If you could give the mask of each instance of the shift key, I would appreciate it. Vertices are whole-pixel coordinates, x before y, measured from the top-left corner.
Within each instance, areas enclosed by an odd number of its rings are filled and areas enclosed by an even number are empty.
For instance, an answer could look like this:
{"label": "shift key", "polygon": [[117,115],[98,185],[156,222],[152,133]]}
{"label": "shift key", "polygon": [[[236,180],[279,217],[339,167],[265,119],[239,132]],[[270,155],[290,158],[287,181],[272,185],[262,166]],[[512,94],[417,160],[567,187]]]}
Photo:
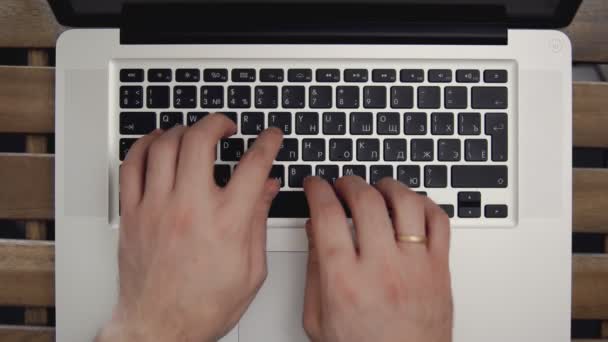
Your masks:
{"label": "shift key", "polygon": [[508,170],[507,166],[502,166],[490,165],[486,166],[474,165],[470,165],[466,166],[453,166],[451,170],[452,174],[452,188],[506,188],[508,185]]}

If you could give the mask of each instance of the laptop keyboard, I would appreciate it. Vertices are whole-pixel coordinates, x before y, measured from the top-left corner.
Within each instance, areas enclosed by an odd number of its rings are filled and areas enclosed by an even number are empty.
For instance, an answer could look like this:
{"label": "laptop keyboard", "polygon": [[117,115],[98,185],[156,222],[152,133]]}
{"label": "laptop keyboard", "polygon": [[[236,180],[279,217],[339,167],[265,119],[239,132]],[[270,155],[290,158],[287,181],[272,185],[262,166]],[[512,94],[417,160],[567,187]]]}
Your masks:
{"label": "laptop keyboard", "polygon": [[278,127],[286,135],[270,175],[280,180],[282,188],[269,216],[279,218],[306,218],[309,214],[301,184],[306,176],[317,175],[332,183],[343,175],[358,175],[373,184],[385,177],[392,177],[421,194],[431,196],[455,221],[476,222],[513,223],[513,187],[509,175],[514,163],[510,147],[513,98],[511,94],[513,66],[507,63],[476,68],[467,63],[436,67],[424,65],[390,65],[346,67],[338,66],[309,67],[285,65],[223,67],[183,66],[176,62],[163,66],[142,68],[132,62],[115,67],[117,84],[116,157],[121,162],[137,138],[158,128],[168,129],[176,125],[191,126],[212,112],[222,112],[238,125],[238,134],[219,143],[214,177],[220,186],[227,183],[235,166],[259,133],[268,127]]}

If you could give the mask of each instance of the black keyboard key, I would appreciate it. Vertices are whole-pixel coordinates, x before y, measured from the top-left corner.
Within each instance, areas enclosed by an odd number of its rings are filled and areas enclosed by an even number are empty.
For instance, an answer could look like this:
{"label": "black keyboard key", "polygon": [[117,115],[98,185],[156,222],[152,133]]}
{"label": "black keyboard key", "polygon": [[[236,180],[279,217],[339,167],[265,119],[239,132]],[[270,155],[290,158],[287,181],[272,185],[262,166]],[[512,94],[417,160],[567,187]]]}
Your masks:
{"label": "black keyboard key", "polygon": [[225,187],[228,183],[230,181],[231,175],[231,167],[228,165],[215,165],[214,168],[214,178],[217,185],[221,187]]}
{"label": "black keyboard key", "polygon": [[348,161],[352,161],[353,157],[353,139],[331,139],[329,142],[329,157],[330,161],[342,161],[340,162]]}
{"label": "black keyboard key", "polygon": [[508,160],[508,121],[507,114],[503,113],[487,113],[485,116],[485,126],[486,134],[492,136],[492,161],[503,162]]}
{"label": "black keyboard key", "polygon": [[126,139],[120,139],[119,146],[119,155],[120,161],[123,161],[126,157],[129,151],[132,146],[137,140],[138,139],[128,138]]}
{"label": "black keyboard key", "polygon": [[291,82],[311,82],[312,80],[312,70],[310,69],[289,69],[288,72],[288,81]]}
{"label": "black keyboard key", "polygon": [[443,188],[447,187],[447,166],[443,165],[428,165],[424,167],[424,173],[425,177],[424,180],[426,188]]}
{"label": "black keyboard key", "polygon": [[454,117],[453,113],[432,113],[431,118],[431,131],[433,135],[454,135]]}
{"label": "black keyboard key", "polygon": [[488,70],[484,71],[484,81],[487,83],[506,83],[508,80],[508,74],[506,70]]}
{"label": "black keyboard key", "polygon": [[228,89],[228,106],[231,108],[251,108],[251,88],[248,86],[229,86]]}
{"label": "black keyboard key", "polygon": [[418,108],[425,109],[436,109],[440,108],[441,91],[440,87],[428,86],[422,86],[418,88]]}
{"label": "black keyboard key", "polygon": [[490,218],[506,218],[508,215],[508,209],[507,205],[486,205],[485,208],[485,217]]}
{"label": "black keyboard key", "polygon": [[269,218],[310,218],[309,208],[305,193],[302,191],[280,191],[274,199],[269,212]]}
{"label": "black keyboard key", "polygon": [[354,112],[350,114],[350,134],[355,135],[371,135],[373,132],[372,128],[373,124],[373,114],[370,112]]}
{"label": "black keyboard key", "polygon": [[121,69],[120,72],[120,81],[123,82],[143,82],[144,80],[144,70],[142,69]]}
{"label": "black keyboard key", "polygon": [[480,208],[474,207],[459,207],[458,210],[458,216],[461,218],[477,218],[481,217],[480,210]]}
{"label": "black keyboard key", "polygon": [[204,81],[207,82],[227,82],[228,78],[228,70],[226,69],[205,69],[204,72]]}
{"label": "black keyboard key", "polygon": [[326,159],[325,152],[325,139],[302,139],[302,160],[307,161],[323,161]]}
{"label": "black keyboard key", "polygon": [[303,188],[303,180],[307,177],[312,175],[312,167],[309,165],[290,165],[288,172],[289,172],[288,179],[289,183],[289,187],[294,188]]}
{"label": "black keyboard key", "polygon": [[328,182],[333,185],[339,177],[339,167],[336,165],[320,165],[316,166],[315,174]]}
{"label": "black keyboard key", "polygon": [[197,88],[194,86],[176,86],[173,91],[174,95],[173,97],[174,103],[174,108],[196,108],[197,104]]}
{"label": "black keyboard key", "polygon": [[468,165],[464,166],[458,165],[452,167],[452,188],[506,188],[508,185],[508,171],[507,166],[487,165]]}
{"label": "black keyboard key", "polygon": [[424,81],[424,71],[421,69],[402,69],[400,72],[400,81],[404,83],[419,83]]}
{"label": "black keyboard key", "polygon": [[178,69],[176,72],[176,81],[179,82],[199,82],[200,80],[200,70],[196,69]]}
{"label": "black keyboard key", "polygon": [[261,69],[260,72],[260,81],[263,82],[283,82],[284,80],[284,71],[281,69]]}
{"label": "black keyboard key", "polygon": [[481,120],[480,113],[460,113],[458,118],[459,126],[459,135],[481,135]]}
{"label": "black keyboard key", "polygon": [[367,180],[366,173],[366,167],[363,165],[347,165],[343,166],[343,171],[342,175],[345,176],[358,176],[364,179],[365,180]]}
{"label": "black keyboard key", "polygon": [[273,108],[278,108],[278,87],[274,86],[257,86],[254,91],[255,95],[255,100],[254,98],[256,108],[266,108],[264,109]]}
{"label": "black keyboard key", "polygon": [[477,109],[506,109],[508,106],[508,91],[506,87],[472,87],[472,108]]}
{"label": "black keyboard key", "polygon": [[480,72],[479,70],[469,69],[466,69],[462,70],[457,70],[456,75],[456,81],[459,83],[479,83],[480,81]]}
{"label": "black keyboard key", "polygon": [[138,108],[143,108],[143,87],[139,86],[121,86],[120,89],[120,108],[127,108],[131,109]]}
{"label": "black keyboard key", "polygon": [[169,108],[170,102],[169,100],[170,96],[170,86],[148,86],[147,89],[147,108]]}
{"label": "black keyboard key", "polygon": [[317,69],[316,72],[316,78],[317,82],[339,82],[340,80],[340,70],[338,69]]}
{"label": "black keyboard key", "polygon": [[376,109],[386,108],[387,95],[386,92],[386,87],[380,86],[367,86],[363,88],[364,100],[364,107],[367,108],[378,108]]}
{"label": "black keyboard key", "polygon": [[411,161],[434,161],[434,141],[431,139],[411,139]]}
{"label": "black keyboard key", "polygon": [[463,109],[467,108],[468,104],[467,89],[466,87],[446,87],[444,91],[444,97],[445,101],[444,102],[445,108],[450,109]]}
{"label": "black keyboard key", "polygon": [[148,81],[151,82],[171,82],[172,80],[172,70],[170,69],[149,69],[148,72]]}
{"label": "black keyboard key", "polygon": [[393,69],[376,69],[372,71],[372,78],[373,82],[385,83],[389,83],[397,81],[396,80],[396,71]]}
{"label": "black keyboard key", "polygon": [[319,114],[316,112],[296,112],[296,134],[301,135],[317,135],[319,132]]}
{"label": "black keyboard key", "polygon": [[363,82],[361,83],[367,82],[369,77],[368,74],[368,70],[364,69],[346,69],[344,72],[344,81],[347,82]]}
{"label": "black keyboard key", "polygon": [[244,140],[237,138],[232,138],[226,139],[221,140],[220,145],[220,157],[222,161],[239,161],[244,153]]}
{"label": "black keyboard key", "polygon": [[380,149],[380,143],[378,139],[358,139],[356,143],[357,147],[357,161],[379,161]]}
{"label": "black keyboard key", "polygon": [[409,86],[395,86],[391,88],[391,108],[407,108],[405,109],[413,108],[414,104],[414,94],[413,87]]}
{"label": "black keyboard key", "polygon": [[328,86],[311,86],[309,89],[309,108],[331,108],[333,103],[332,95],[333,91],[332,87]]}
{"label": "black keyboard key", "polygon": [[328,135],[342,135],[346,134],[346,114],[343,112],[324,112],[323,115],[323,134]]}
{"label": "black keyboard key", "polygon": [[388,177],[389,178],[393,178],[393,166],[389,165],[374,165],[370,167],[370,184],[374,185],[378,183],[381,179]]}
{"label": "black keyboard key", "polygon": [[448,83],[452,81],[452,71],[447,69],[432,69],[428,71],[428,78],[429,82],[434,83]]}
{"label": "black keyboard key", "polygon": [[235,112],[222,112],[222,114],[229,118],[231,120],[235,123],[236,126],[237,122],[237,113]]}
{"label": "black keyboard key", "polygon": [[256,80],[256,70],[254,69],[233,69],[231,73],[231,78],[233,82],[255,82]]}
{"label": "black keyboard key", "polygon": [[277,180],[279,180],[281,188],[285,187],[285,166],[281,165],[273,165],[270,173],[269,178]]}
{"label": "black keyboard key", "polygon": [[458,216],[462,218],[477,218],[481,216],[481,192],[459,192],[458,195]]}
{"label": "black keyboard key", "polygon": [[413,113],[405,113],[404,118],[404,131],[406,135],[425,135],[427,132],[427,113],[415,112]]}
{"label": "black keyboard key", "polygon": [[209,112],[189,112],[186,114],[186,118],[187,126],[192,126],[209,114]]}
{"label": "black keyboard key", "polygon": [[265,129],[264,116],[264,112],[243,112],[241,115],[241,131],[243,135],[257,135],[261,133]]}
{"label": "black keyboard key", "polygon": [[359,87],[353,86],[340,86],[336,88],[336,106],[339,108],[359,108]]}
{"label": "black keyboard key", "polygon": [[381,112],[377,114],[377,133],[381,135],[396,135],[400,134],[400,114],[396,112]]}
{"label": "black keyboard key", "polygon": [[439,139],[438,142],[438,153],[437,151],[439,161],[453,162],[460,161],[461,157],[461,141],[458,139]]}
{"label": "black keyboard key", "polygon": [[416,165],[405,165],[403,166],[398,166],[397,171],[397,180],[411,188],[419,188],[421,183],[420,178],[420,166]]}
{"label": "black keyboard key", "polygon": [[483,139],[466,139],[465,142],[465,161],[487,161],[488,157],[488,151],[487,140]]}
{"label": "black keyboard key", "polygon": [[282,106],[285,108],[304,108],[305,104],[305,86],[283,86],[282,89]]}
{"label": "black keyboard key", "polygon": [[149,133],[156,129],[156,114],[152,112],[122,112],[120,115],[120,134],[127,135],[144,135]]}
{"label": "black keyboard key", "polygon": [[454,216],[454,207],[453,205],[441,204],[438,206],[446,213],[449,218],[453,218]]}
{"label": "black keyboard key", "polygon": [[384,161],[405,161],[407,154],[407,143],[406,139],[386,139],[383,141],[384,147],[384,153],[383,157]]}
{"label": "black keyboard key", "polygon": [[220,86],[201,86],[201,108],[222,108],[224,105],[224,88]]}
{"label": "black keyboard key", "polygon": [[279,161],[297,161],[299,157],[298,148],[298,139],[293,139],[287,138],[289,139],[284,139],[278,152],[276,160]]}
{"label": "black keyboard key", "polygon": [[292,130],[292,114],[289,112],[270,112],[268,115],[268,127],[275,127],[281,129],[284,135],[290,135]]}
{"label": "black keyboard key", "polygon": [[177,125],[183,125],[183,113],[181,112],[163,112],[161,113],[160,114],[160,128],[164,130],[167,130]]}

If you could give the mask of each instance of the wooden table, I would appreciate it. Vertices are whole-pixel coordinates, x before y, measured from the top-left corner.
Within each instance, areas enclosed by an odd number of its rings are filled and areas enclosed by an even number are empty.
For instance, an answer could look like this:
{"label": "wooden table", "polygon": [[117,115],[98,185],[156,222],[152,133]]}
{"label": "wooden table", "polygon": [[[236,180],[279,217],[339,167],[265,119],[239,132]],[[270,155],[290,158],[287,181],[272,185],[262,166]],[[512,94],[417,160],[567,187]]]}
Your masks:
{"label": "wooden table", "polygon": [[[56,21],[45,0],[1,0],[0,5],[0,47],[28,49],[29,67],[0,66],[0,133],[15,133],[26,135],[26,153],[18,154],[0,153],[0,219],[21,220],[25,222],[27,240],[0,240],[0,305],[25,307],[25,326],[0,326],[0,341],[54,341],[54,329],[46,326],[49,320],[47,308],[54,307],[54,243],[46,241],[49,225],[54,218],[53,191],[53,154],[46,154],[48,142],[46,136],[54,133],[54,69],[49,66],[49,56],[45,49],[54,47],[58,36],[63,29]],[[573,319],[603,320],[602,341],[608,342],[608,254],[573,255]],[[574,169],[574,232],[604,234],[605,244],[608,252],[608,169]],[[574,145],[578,147],[593,147],[608,148],[608,83],[576,82],[574,86]],[[608,0],[585,0],[573,24],[566,31],[573,41],[575,62],[608,63]]]}

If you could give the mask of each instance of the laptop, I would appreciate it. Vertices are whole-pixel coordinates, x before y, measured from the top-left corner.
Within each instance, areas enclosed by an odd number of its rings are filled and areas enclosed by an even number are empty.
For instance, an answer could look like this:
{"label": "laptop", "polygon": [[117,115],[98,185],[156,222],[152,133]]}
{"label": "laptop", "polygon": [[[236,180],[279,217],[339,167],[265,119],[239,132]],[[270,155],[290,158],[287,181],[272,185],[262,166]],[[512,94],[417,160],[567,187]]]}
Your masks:
{"label": "laptop", "polygon": [[571,285],[571,46],[568,37],[555,29],[569,25],[581,0],[442,0],[224,1],[196,0],[186,1],[52,0],[51,4],[60,23],[74,28],[65,32],[57,41],[56,97],[56,309],[57,340],[64,342],[90,341],[110,317],[117,293],[117,239],[120,228],[118,169],[134,140],[154,129],[193,124],[211,112],[222,112],[237,123],[238,134],[219,143],[215,171],[218,184],[225,184],[242,154],[265,127],[281,128],[286,135],[271,176],[280,179],[282,187],[268,220],[268,280],[237,327],[222,342],[266,342],[307,341],[301,322],[308,242],[303,227],[309,211],[302,190],[302,179],[308,175],[318,175],[331,182],[344,175],[359,175],[371,183],[391,176],[439,204],[451,218],[453,233],[451,259],[455,308],[454,342],[568,341],[570,337]]}

